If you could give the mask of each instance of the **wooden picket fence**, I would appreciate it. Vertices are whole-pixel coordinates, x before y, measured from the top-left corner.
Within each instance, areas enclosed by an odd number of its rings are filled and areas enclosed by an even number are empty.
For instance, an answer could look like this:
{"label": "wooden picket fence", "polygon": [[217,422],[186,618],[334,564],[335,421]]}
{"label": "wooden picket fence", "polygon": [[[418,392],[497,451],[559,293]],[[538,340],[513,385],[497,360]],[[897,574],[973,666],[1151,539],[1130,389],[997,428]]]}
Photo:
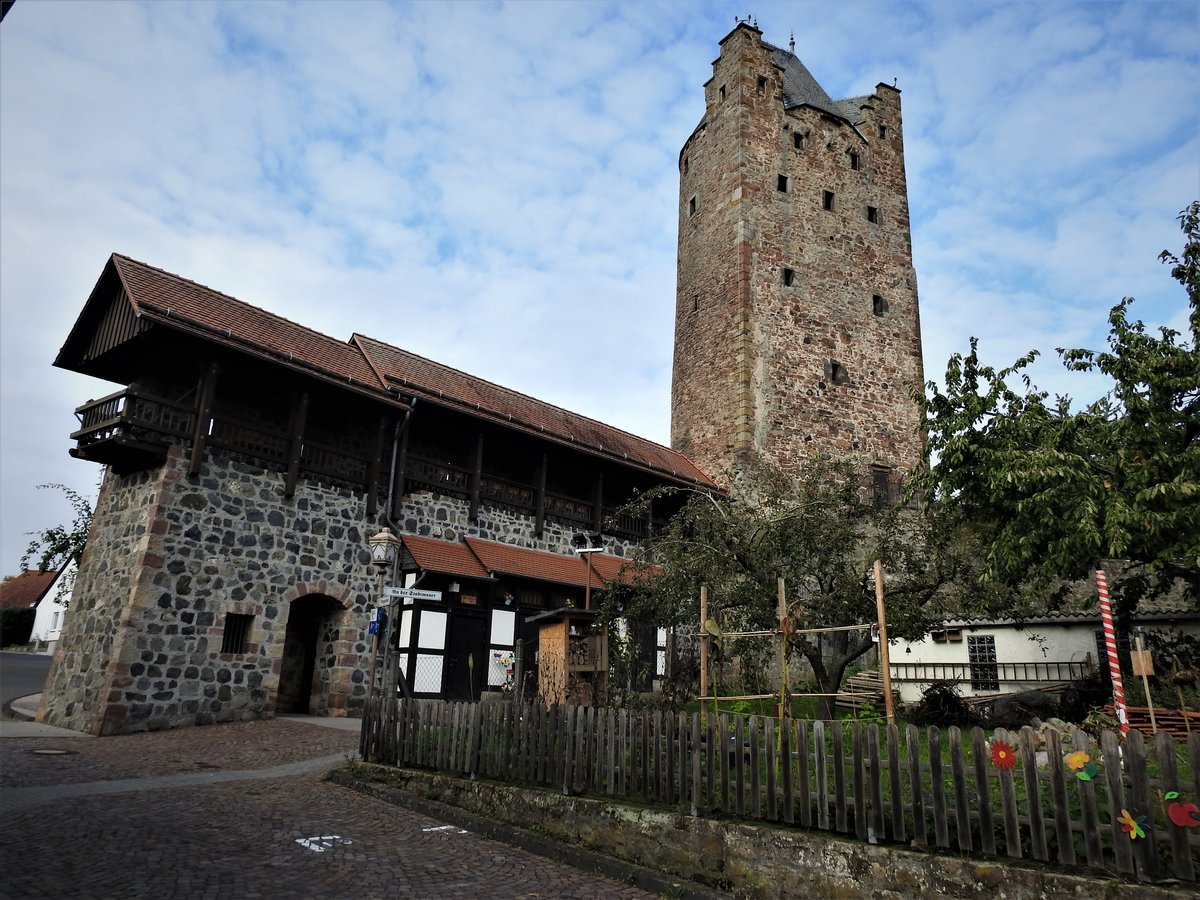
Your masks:
{"label": "wooden picket fence", "polygon": [[[1167,808],[1200,798],[1200,734],[1181,741],[1160,732],[1150,747],[1136,730],[1123,743],[1116,733],[1105,732],[1098,743],[1079,730],[1066,742],[1050,730],[1041,748],[1033,729],[993,734],[1015,747],[1017,764],[1012,770],[994,767],[985,731],[887,726],[723,714],[719,716],[581,707],[401,700],[388,705],[376,697],[367,706],[360,751],[365,761],[557,790],[569,795],[618,798],[705,815],[761,821],[856,836],[860,840],[959,853],[1025,858],[1122,874],[1151,882],[1172,878],[1193,883],[1200,868],[1200,828],[1173,823]],[[1074,749],[1089,753],[1095,774],[1082,781],[1065,760]],[[1126,812],[1144,834],[1132,839],[1121,819]],[[1175,818],[1191,819],[1178,807]]]}

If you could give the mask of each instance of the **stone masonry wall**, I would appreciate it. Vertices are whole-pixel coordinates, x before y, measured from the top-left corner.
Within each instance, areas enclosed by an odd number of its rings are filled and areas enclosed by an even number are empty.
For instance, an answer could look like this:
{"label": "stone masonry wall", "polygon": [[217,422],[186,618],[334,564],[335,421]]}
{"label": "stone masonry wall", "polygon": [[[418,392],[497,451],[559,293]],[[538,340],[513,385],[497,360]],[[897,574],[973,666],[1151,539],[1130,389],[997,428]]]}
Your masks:
{"label": "stone masonry wall", "polygon": [[[284,475],[224,454],[209,454],[198,477],[188,478],[186,453],[175,445],[162,468],[126,475],[106,474],[63,634],[53,661],[40,718],[46,723],[97,734],[121,733],[274,716],[284,666],[287,625],[294,601],[318,595],[333,609],[319,631],[312,713],[357,716],[364,705],[370,646],[366,625],[376,587],[365,542],[384,522],[367,520],[362,494],[302,480],[291,499],[284,498]],[[470,522],[465,501],[419,493],[406,498],[400,530],[449,541],[468,535],[567,554],[574,529],[549,523],[539,538],[531,518],[492,507],[481,508],[477,523]],[[222,653],[226,616],[231,613],[253,617],[244,653]],[[613,540],[607,549],[623,556],[629,545]],[[294,700],[296,678],[283,693]]]}
{"label": "stone masonry wall", "polygon": [[[671,442],[718,477],[742,454],[762,454],[786,471],[795,471],[813,451],[829,452],[904,471],[920,458],[919,413],[908,392],[923,381],[916,281],[912,263],[899,91],[884,84],[859,102],[865,121],[857,128],[810,107],[783,109],[782,77],[757,29],[742,25],[725,39],[706,86],[706,117],[680,153],[680,238]],[[824,192],[833,194],[833,209],[824,209]]]}

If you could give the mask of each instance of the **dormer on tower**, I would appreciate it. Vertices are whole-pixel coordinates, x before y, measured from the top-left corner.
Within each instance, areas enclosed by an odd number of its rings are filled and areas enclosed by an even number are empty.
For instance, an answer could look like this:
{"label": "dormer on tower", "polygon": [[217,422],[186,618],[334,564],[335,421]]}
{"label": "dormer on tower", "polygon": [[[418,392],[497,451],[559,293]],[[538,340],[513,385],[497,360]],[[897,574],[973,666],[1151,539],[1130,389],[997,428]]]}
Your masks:
{"label": "dormer on tower", "polygon": [[705,91],[705,115],[681,150],[679,241],[672,403],[672,443],[720,481],[739,460],[762,455],[785,471],[797,471],[814,451],[855,458],[894,481],[921,458],[920,415],[908,392],[923,380],[916,279],[912,261],[899,90],[880,83],[872,94],[834,101],[794,53],[765,43],[757,26],[741,21],[723,40]]}

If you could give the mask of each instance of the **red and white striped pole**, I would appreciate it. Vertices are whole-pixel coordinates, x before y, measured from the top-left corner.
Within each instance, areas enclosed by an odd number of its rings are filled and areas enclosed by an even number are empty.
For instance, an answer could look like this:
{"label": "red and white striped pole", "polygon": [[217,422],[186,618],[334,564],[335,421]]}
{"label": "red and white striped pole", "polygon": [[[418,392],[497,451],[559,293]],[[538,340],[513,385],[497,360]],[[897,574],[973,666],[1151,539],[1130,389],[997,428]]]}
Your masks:
{"label": "red and white striped pole", "polygon": [[1097,570],[1096,579],[1099,602],[1114,698],[1114,706],[1122,734],[1127,735],[1129,730],[1128,715],[1124,695],[1116,641],[1115,630],[1108,590],[1106,575],[1103,570]]}

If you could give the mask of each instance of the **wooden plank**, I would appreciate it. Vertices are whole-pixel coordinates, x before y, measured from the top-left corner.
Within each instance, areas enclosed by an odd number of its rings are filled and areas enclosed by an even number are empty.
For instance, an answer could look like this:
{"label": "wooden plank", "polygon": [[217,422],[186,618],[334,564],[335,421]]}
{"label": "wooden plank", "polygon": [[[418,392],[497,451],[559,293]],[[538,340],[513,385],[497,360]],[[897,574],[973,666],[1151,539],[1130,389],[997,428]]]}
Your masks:
{"label": "wooden plank", "polygon": [[471,704],[470,717],[468,727],[466,757],[466,771],[471,779],[476,779],[478,772],[478,748],[481,704]]}
{"label": "wooden plank", "polygon": [[536,477],[535,498],[535,535],[539,536],[543,535],[545,520],[545,502],[548,467],[547,455],[543,452]]}
{"label": "wooden plank", "polygon": [[883,780],[883,771],[880,748],[879,725],[872,723],[866,727],[867,746],[869,765],[869,795],[868,800],[870,809],[872,838],[876,843],[886,840],[885,815],[882,790]]}
{"label": "wooden plank", "polygon": [[650,713],[644,713],[639,717],[639,766],[638,773],[643,799],[648,801],[652,795],[653,789],[650,780],[652,769],[649,757],[650,749],[650,734],[653,718]]}
{"label": "wooden plank", "polygon": [[745,801],[745,767],[744,716],[737,714],[734,719],[734,725],[735,781],[736,812],[739,817],[744,817],[746,812]]}
{"label": "wooden plank", "polygon": [[377,496],[382,469],[385,444],[387,431],[390,423],[390,417],[387,413],[380,416],[369,462],[365,489],[367,504],[366,512],[368,517],[372,517],[376,514],[378,501]]}
{"label": "wooden plank", "polygon": [[[1176,826],[1168,820],[1166,826],[1168,837],[1170,842],[1174,873],[1177,878],[1186,881],[1196,881],[1196,873],[1188,843],[1188,833],[1191,828]],[[1166,732],[1160,732],[1156,737],[1156,748],[1160,771],[1161,782],[1164,792],[1180,791],[1175,752],[1175,739]],[[1187,798],[1193,802],[1195,798]]]}
{"label": "wooden plank", "polygon": [[775,719],[771,717],[764,717],[764,740],[766,789],[766,816],[769,821],[774,822],[778,821],[777,769],[778,765],[778,755],[775,734]]}
{"label": "wooden plank", "polygon": [[664,772],[660,801],[672,806],[675,801],[675,779],[677,766],[675,749],[676,735],[676,725],[674,715],[668,712],[663,717],[663,740],[662,753],[664,757]]}
{"label": "wooden plank", "polygon": [[931,792],[936,846],[944,848],[949,847],[948,815],[940,735],[940,729],[936,726],[930,726],[927,730],[931,785]]}
{"label": "wooden plank", "polygon": [[762,717],[752,715],[749,720],[750,778],[750,808],[752,817],[756,819],[761,818],[761,755],[759,724]]}
{"label": "wooden plank", "polygon": [[1032,857],[1044,861],[1048,859],[1048,852],[1041,798],[1042,797],[1037,770],[1037,753],[1036,736],[1030,727],[1021,728],[1018,744],[1020,749],[1019,758],[1022,767],[1028,815],[1031,850]]}
{"label": "wooden plank", "polygon": [[601,470],[597,475],[594,487],[592,518],[592,530],[597,533],[601,532],[603,523],[603,504],[604,486],[603,471]]}
{"label": "wooden plank", "polygon": [[844,833],[848,832],[848,825],[845,769],[846,763],[845,758],[844,735],[843,726],[840,721],[835,721],[831,723],[834,778],[835,825],[837,832]]}
{"label": "wooden plank", "polygon": [[730,719],[728,713],[719,713],[718,741],[714,749],[720,754],[721,792],[720,810],[727,815],[731,810],[730,801]]}
{"label": "wooden plank", "polygon": [[914,845],[921,847],[929,847],[929,827],[925,820],[925,798],[924,783],[920,777],[920,736],[915,725],[910,725],[905,732],[905,742],[908,753],[908,789],[912,794],[912,840]]}
{"label": "wooden plank", "polygon": [[972,754],[982,851],[988,855],[996,855],[995,826],[992,807],[991,788],[991,781],[988,770],[989,757],[985,734],[981,728],[975,727],[972,731]]}
{"label": "wooden plank", "polygon": [[630,789],[630,779],[632,764],[632,749],[629,743],[629,712],[626,708],[619,711],[619,728],[617,752],[617,793],[621,796],[628,796]]}
{"label": "wooden plank", "polygon": [[719,732],[715,725],[715,716],[708,714],[702,714],[704,718],[705,739],[706,743],[705,766],[706,789],[705,798],[705,809],[712,810],[718,807],[715,791],[715,774],[717,756],[725,750],[718,737]]}
{"label": "wooden plank", "polygon": [[891,840],[898,842],[904,842],[906,838],[903,792],[899,754],[899,729],[894,723],[886,727],[891,812]]}
{"label": "wooden plank", "polygon": [[793,737],[796,725],[795,721],[788,716],[780,720],[780,751],[782,766],[783,820],[788,825],[794,824],[795,820],[794,770],[793,745]]}
{"label": "wooden plank", "polygon": [[1056,858],[1058,862],[1069,865],[1075,865],[1076,858],[1066,783],[1066,771],[1061,737],[1058,730],[1051,728],[1047,736],[1047,757],[1054,817],[1055,836],[1057,847]]}
{"label": "wooden plank", "polygon": [[1132,817],[1146,816],[1145,837],[1131,842],[1140,876],[1152,881],[1158,878],[1159,868],[1157,854],[1157,829],[1153,827],[1155,820],[1155,808],[1148,775],[1144,738],[1139,731],[1131,730],[1127,737],[1124,757],[1126,777],[1129,781],[1128,800]]}
{"label": "wooden plank", "polygon": [[[1104,868],[1103,843],[1095,787],[1092,781],[1081,781],[1076,778],[1075,783],[1079,798],[1080,818],[1083,829],[1087,866],[1095,868]],[[1089,752],[1094,757],[1095,753],[1090,750],[1090,738],[1084,731],[1074,730],[1072,738],[1073,750]]]}
{"label": "wooden plank", "polygon": [[679,792],[678,803],[685,806],[689,805],[691,762],[689,747],[691,743],[691,727],[686,713],[680,712],[678,716],[677,730],[678,740],[678,784]]}
{"label": "wooden plank", "polygon": [[1122,873],[1131,875],[1134,871],[1133,853],[1129,836],[1123,832],[1119,820],[1123,809],[1127,808],[1122,776],[1121,750],[1117,735],[1112,732],[1106,731],[1101,733],[1101,746],[1103,761],[1103,769],[1108,790],[1109,820],[1110,833],[1115,853],[1116,869]]}
{"label": "wooden plank", "polygon": [[704,745],[701,740],[701,713],[693,713],[690,719],[692,778],[691,799],[691,814],[698,817],[704,808],[702,781],[702,759]]}
{"label": "wooden plank", "polygon": [[[1019,824],[1019,814],[1012,769],[998,769],[999,775],[1003,810],[1006,851],[1007,855],[1013,858],[1021,858],[1023,854]],[[1011,737],[1007,731],[999,729],[994,732],[994,738],[1012,743]]]}
{"label": "wooden plank", "polygon": [[856,836],[859,840],[868,840],[867,806],[865,785],[866,763],[865,765],[864,730],[860,722],[852,722],[851,728],[854,828]]}
{"label": "wooden plank", "polygon": [[651,751],[653,762],[653,783],[651,787],[651,796],[660,803],[664,800],[664,786],[665,770],[663,755],[663,712],[655,710],[651,719],[653,730],[653,737],[651,743]]}
{"label": "wooden plank", "polygon": [[829,830],[830,826],[829,809],[830,805],[827,770],[827,750],[825,738],[825,722],[816,719],[813,723],[813,743],[815,759],[816,781],[817,823],[819,828]]}
{"label": "wooden plank", "polygon": [[211,428],[216,385],[219,367],[214,361],[205,370],[198,393],[194,427],[192,433],[192,446],[188,474],[193,476],[199,473],[206,441]]}
{"label": "wooden plank", "polygon": [[575,743],[574,739],[575,723],[580,709],[576,706],[567,706],[563,717],[562,740],[562,758],[563,762],[562,777],[562,792],[564,796],[571,796],[573,792]]}
{"label": "wooden plank", "polygon": [[801,826],[808,828],[812,826],[811,792],[809,754],[809,740],[807,724],[805,720],[794,720],[793,725],[796,741],[796,779],[799,790],[798,802],[800,810],[799,817]]}
{"label": "wooden plank", "polygon": [[955,726],[950,726],[949,731],[950,766],[954,795],[954,807],[956,826],[956,834],[959,852],[970,852],[973,848],[970,808],[967,786],[966,768],[961,730]]}

